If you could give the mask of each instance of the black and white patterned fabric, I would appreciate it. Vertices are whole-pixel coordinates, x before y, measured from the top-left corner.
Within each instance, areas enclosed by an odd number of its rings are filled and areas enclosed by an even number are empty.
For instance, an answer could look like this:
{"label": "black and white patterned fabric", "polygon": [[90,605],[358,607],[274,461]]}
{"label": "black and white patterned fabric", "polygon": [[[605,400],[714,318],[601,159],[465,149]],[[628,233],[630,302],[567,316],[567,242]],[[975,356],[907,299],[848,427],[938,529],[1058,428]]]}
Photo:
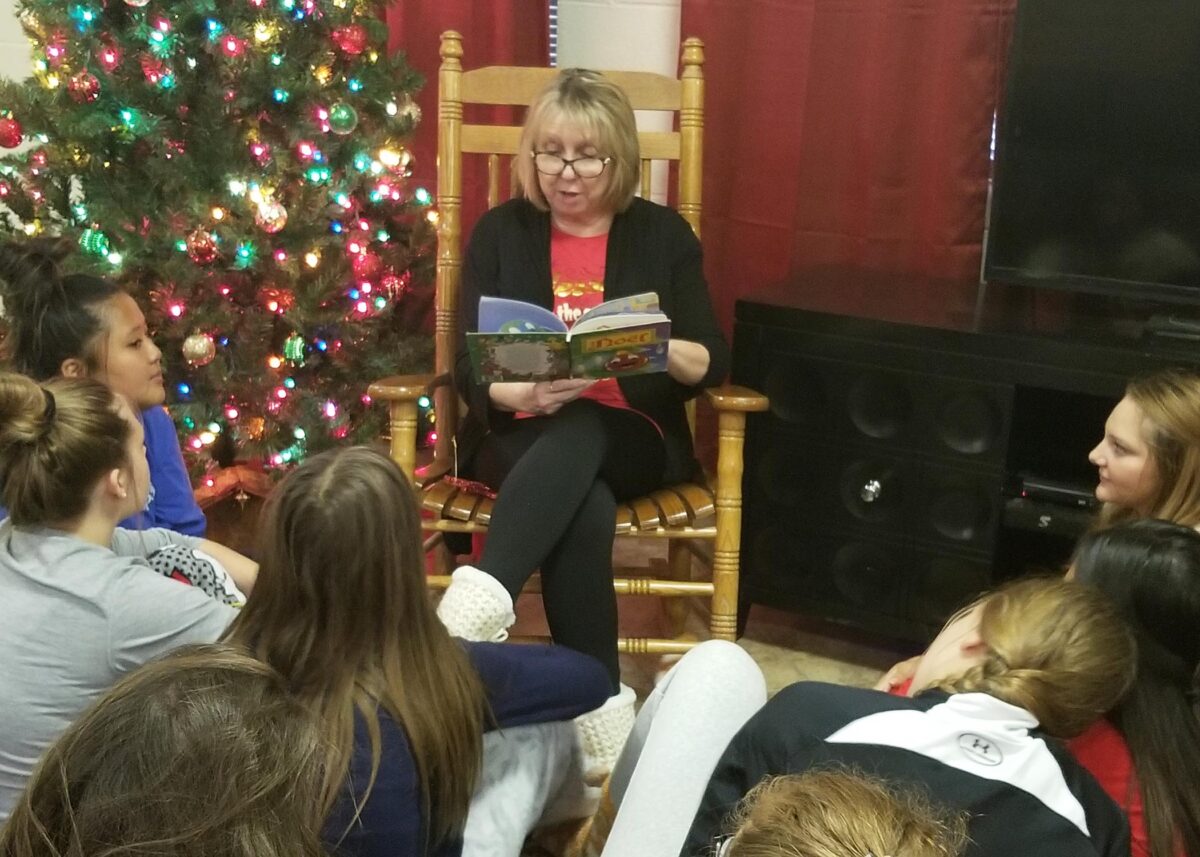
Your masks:
{"label": "black and white patterned fabric", "polygon": [[147,557],[151,567],[162,575],[199,589],[215,599],[229,605],[242,606],[247,598],[238,588],[223,565],[214,558],[198,550],[194,550],[182,545],[170,545],[154,552]]}

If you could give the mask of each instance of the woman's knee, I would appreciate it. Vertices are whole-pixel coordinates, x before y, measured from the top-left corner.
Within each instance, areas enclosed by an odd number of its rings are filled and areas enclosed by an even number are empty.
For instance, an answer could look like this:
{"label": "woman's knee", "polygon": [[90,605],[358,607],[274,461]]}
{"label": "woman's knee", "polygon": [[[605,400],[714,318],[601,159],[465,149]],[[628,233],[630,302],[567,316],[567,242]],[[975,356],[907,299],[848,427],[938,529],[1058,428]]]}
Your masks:
{"label": "woman's knee", "polygon": [[610,542],[615,529],[615,519],[617,503],[610,487],[604,481],[596,479],[592,484],[580,504],[564,535],[565,539],[585,540],[592,542]]}

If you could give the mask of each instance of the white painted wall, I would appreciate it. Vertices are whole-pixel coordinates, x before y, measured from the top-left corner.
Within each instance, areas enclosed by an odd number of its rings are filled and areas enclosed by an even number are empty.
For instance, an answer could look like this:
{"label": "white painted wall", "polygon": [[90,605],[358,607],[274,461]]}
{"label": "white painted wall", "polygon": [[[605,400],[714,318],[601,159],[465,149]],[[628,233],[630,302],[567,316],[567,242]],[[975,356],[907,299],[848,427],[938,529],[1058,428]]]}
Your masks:
{"label": "white painted wall", "polygon": [[32,73],[32,56],[30,44],[20,27],[16,17],[16,3],[12,0],[0,0],[0,76],[16,80],[23,80]]}
{"label": "white painted wall", "polygon": [[[559,0],[558,43],[558,65],[563,68],[570,67],[652,71],[673,75],[678,74],[681,0]],[[648,130],[670,130],[670,117],[659,113],[643,113],[638,115],[639,127]],[[666,198],[667,177],[662,165],[657,165],[653,174],[652,197],[660,202]]]}

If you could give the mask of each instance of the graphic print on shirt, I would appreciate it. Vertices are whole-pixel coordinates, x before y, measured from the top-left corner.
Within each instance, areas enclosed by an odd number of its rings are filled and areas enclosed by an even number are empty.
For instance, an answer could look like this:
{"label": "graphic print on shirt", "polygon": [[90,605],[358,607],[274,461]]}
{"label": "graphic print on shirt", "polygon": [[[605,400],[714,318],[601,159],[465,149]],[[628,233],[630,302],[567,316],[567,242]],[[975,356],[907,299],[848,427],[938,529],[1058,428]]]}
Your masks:
{"label": "graphic print on shirt", "polygon": [[585,237],[570,236],[554,228],[551,238],[551,264],[555,314],[570,328],[585,311],[599,305],[604,299],[604,281],[608,235]]}

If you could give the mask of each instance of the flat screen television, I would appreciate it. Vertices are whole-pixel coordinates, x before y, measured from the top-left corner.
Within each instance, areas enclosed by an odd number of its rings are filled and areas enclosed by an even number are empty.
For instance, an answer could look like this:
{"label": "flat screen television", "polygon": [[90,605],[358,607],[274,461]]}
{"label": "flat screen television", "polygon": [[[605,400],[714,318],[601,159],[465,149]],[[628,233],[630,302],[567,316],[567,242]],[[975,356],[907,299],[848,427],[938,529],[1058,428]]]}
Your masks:
{"label": "flat screen television", "polygon": [[1196,0],[1019,0],[1004,99],[999,111],[993,191],[984,268],[985,279],[1187,304],[1200,303],[1200,3]]}

